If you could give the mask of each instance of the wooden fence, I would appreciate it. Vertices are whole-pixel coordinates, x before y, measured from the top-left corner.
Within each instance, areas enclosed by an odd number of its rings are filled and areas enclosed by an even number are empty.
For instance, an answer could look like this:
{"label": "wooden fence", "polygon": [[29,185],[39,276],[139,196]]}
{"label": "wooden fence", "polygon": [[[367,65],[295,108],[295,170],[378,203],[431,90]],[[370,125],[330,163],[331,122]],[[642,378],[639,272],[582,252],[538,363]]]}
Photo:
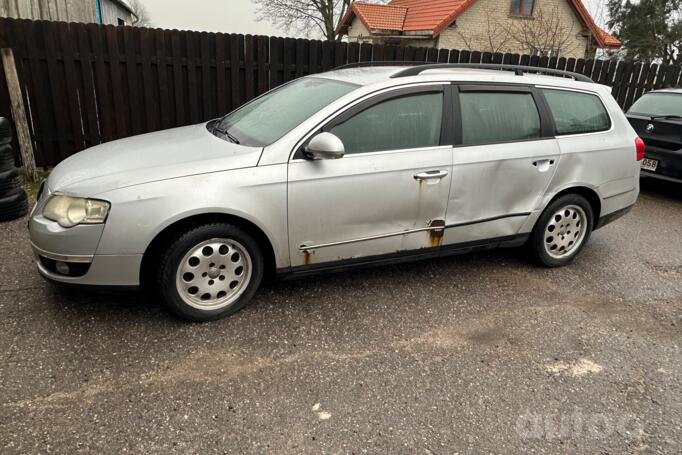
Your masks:
{"label": "wooden fence", "polygon": [[[0,19],[0,47],[13,48],[26,105],[37,165],[45,167],[55,165],[70,155],[90,146],[133,135],[205,121],[230,111],[260,94],[285,82],[304,75],[326,71],[338,66],[359,61],[405,61],[467,63],[508,63],[561,69],[585,74],[600,83],[612,86],[614,95],[625,110],[643,93],[653,89],[680,85],[681,67],[616,61],[551,58],[513,54],[486,53],[456,50],[401,47],[242,35],[22,20]],[[0,76],[0,116],[10,117],[7,87]]]}

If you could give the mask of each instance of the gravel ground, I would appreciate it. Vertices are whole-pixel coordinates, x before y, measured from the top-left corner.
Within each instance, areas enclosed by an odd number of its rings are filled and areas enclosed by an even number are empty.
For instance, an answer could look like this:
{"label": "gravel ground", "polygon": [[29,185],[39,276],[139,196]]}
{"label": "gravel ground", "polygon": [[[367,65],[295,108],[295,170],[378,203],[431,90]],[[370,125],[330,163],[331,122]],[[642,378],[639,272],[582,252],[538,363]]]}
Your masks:
{"label": "gravel ground", "polygon": [[682,453],[682,186],[646,181],[639,204],[628,217],[595,233],[587,249],[573,266],[555,271],[532,267],[517,250],[505,250],[268,285],[251,306],[231,319],[200,325],[183,323],[166,314],[156,303],[135,295],[111,296],[57,291],[41,280],[33,266],[24,220],[0,226],[0,247],[4,257],[0,267],[0,383],[0,453],[15,453],[501,453]]}

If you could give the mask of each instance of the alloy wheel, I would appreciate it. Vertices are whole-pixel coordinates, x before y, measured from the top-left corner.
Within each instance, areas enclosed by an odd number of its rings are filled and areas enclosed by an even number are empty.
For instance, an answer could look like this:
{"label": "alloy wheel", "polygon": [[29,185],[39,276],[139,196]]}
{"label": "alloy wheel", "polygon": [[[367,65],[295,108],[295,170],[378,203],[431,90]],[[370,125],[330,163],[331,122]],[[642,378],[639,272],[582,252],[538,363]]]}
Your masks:
{"label": "alloy wheel", "polygon": [[586,236],[587,230],[587,216],[584,210],[580,207],[576,205],[569,205],[557,211],[550,219],[544,231],[544,246],[548,255],[556,259],[561,259],[571,255],[580,248]]}
{"label": "alloy wheel", "polygon": [[180,262],[176,275],[176,284],[178,293],[184,302],[193,307],[202,310],[215,310],[227,307],[237,301],[247,288],[250,282],[253,268],[251,256],[243,245],[236,241],[229,239],[212,239],[200,243],[190,249]]}

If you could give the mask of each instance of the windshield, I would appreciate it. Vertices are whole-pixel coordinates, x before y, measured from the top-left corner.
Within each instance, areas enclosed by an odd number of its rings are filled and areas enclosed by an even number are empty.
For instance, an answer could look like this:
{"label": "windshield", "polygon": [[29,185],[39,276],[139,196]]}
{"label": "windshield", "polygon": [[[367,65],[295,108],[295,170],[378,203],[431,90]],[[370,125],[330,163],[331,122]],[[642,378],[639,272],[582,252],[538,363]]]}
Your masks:
{"label": "windshield", "polygon": [[682,116],[682,94],[670,93],[652,93],[643,96],[630,108],[629,113],[636,113],[651,116]]}
{"label": "windshield", "polygon": [[343,96],[358,88],[357,85],[333,80],[320,78],[306,77],[281,87],[270,92],[223,118],[215,127],[215,131],[225,135],[234,142],[255,146],[265,146],[274,143],[309,117]]}

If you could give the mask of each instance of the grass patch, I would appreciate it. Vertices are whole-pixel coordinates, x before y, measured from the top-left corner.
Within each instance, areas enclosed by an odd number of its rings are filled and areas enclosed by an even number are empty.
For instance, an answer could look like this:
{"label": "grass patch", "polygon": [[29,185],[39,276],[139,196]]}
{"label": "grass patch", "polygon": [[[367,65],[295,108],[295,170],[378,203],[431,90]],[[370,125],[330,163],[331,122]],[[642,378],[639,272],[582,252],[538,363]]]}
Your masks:
{"label": "grass patch", "polygon": [[38,178],[36,183],[32,183],[28,182],[24,168],[20,168],[20,176],[22,183],[22,187],[26,192],[28,196],[30,201],[35,201],[42,181],[46,179],[49,175],[49,171],[37,170]]}

